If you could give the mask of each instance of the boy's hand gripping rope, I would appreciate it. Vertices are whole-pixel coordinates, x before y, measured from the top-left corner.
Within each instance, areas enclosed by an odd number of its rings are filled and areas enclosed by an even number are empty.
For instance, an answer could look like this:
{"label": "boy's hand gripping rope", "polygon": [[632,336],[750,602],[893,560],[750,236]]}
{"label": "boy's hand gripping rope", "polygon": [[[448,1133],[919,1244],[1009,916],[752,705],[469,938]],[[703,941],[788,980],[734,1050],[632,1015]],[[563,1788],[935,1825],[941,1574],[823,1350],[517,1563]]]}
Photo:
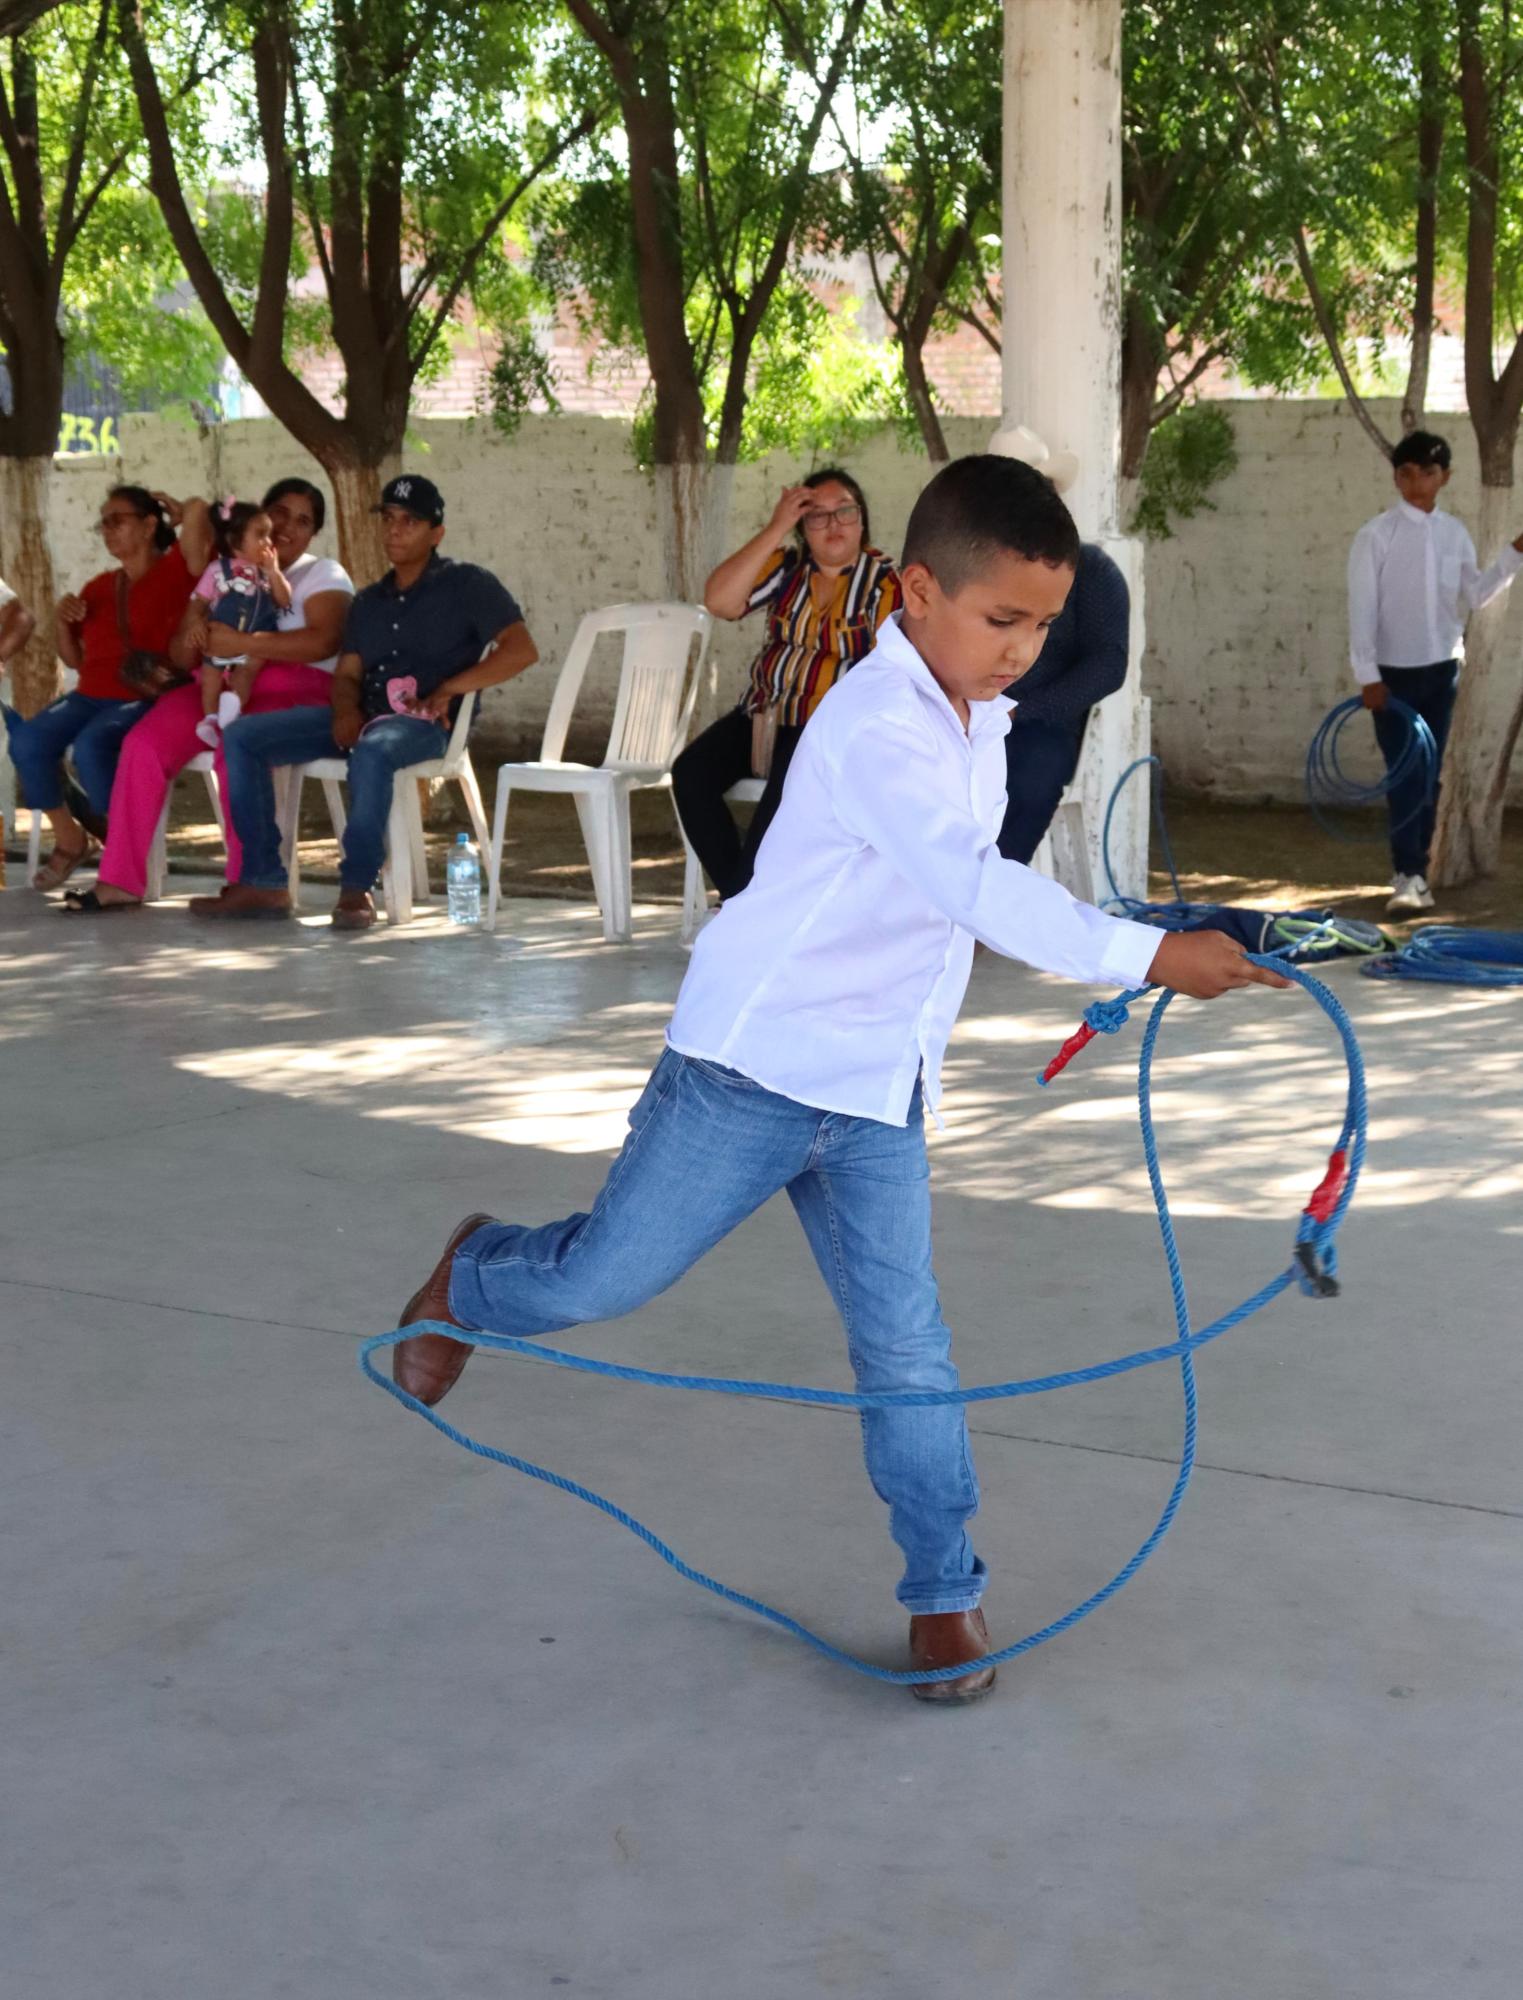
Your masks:
{"label": "boy's hand gripping rope", "polygon": [[[1067,1631],[1120,1591],[1142,1566],[1171,1527],[1192,1476],[1198,1439],[1194,1352],[1233,1329],[1296,1283],[1310,1296],[1336,1296],[1334,1239],[1354,1195],[1366,1147],[1367,1107],[1362,1059],[1351,1021],[1338,999],[1320,981],[1281,958],[1253,957],[1300,985],[1323,1009],[1340,1035],[1349,1082],[1343,1124],[1329,1169],[1300,1218],[1292,1262],[1248,1298],[1198,1332],[1192,1329],[1177,1244],[1158,1157],[1151,1098],[1152,1062],[1163,1017],[1174,996],[1163,991],[1150,1012],[1139,1057],[1138,1103],[1144,1153],[1168,1271],[1177,1332],[1175,1341],[1085,1367],[968,1389],[861,1393],[770,1382],[671,1374],[625,1366],[546,1347],[538,1340],[482,1332],[473,1335],[474,1346],[621,1381],[850,1410],[980,1403],[1018,1397],[1110,1378],[1164,1361],[1178,1361],[1183,1395],[1183,1439],[1179,1471],[1157,1522],[1134,1554],[1108,1582],[1059,1618],[979,1662],[1000,1665]],[[473,1439],[404,1391],[374,1366],[374,1355],[424,1331],[458,1338],[459,1329],[425,1320],[366,1339],[358,1351],[364,1375],[466,1450],[578,1497],[628,1529],[680,1575],[726,1601],[766,1619],[840,1664],[880,1681],[902,1685],[956,1678],[968,1671],[968,1663],[921,1671],[887,1669],[839,1648],[790,1616],[691,1567],[645,1525],[602,1495],[547,1468]],[[1096,1032],[1116,1032],[1124,1025],[1135,991],[1087,1009],[1084,1023],[1042,1079],[1048,1082]]]}

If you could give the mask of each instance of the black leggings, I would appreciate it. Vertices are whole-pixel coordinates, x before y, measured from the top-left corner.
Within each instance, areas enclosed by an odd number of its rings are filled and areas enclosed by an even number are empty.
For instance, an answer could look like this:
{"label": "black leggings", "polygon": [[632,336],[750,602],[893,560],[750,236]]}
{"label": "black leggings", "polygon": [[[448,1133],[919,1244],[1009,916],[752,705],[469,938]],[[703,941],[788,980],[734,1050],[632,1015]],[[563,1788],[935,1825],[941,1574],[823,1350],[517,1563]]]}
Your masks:
{"label": "black leggings", "polygon": [[738,707],[704,730],[678,757],[671,772],[675,802],[685,835],[722,900],[738,895],[749,883],[759,845],[780,804],[788,768],[804,727],[779,725],[764,795],[757,805],[744,839],[724,797],[731,786],[752,775],[752,717]]}

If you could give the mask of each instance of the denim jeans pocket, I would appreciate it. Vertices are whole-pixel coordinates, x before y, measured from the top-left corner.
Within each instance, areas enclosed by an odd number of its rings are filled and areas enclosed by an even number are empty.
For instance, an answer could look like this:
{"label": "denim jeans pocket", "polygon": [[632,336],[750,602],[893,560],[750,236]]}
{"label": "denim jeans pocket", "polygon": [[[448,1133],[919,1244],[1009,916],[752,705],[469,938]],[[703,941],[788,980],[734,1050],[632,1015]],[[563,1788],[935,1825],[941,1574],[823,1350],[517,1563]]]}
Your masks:
{"label": "denim jeans pocket", "polygon": [[683,1054],[682,1059],[684,1064],[716,1084],[746,1092],[761,1092],[766,1088],[748,1076],[708,1059]]}

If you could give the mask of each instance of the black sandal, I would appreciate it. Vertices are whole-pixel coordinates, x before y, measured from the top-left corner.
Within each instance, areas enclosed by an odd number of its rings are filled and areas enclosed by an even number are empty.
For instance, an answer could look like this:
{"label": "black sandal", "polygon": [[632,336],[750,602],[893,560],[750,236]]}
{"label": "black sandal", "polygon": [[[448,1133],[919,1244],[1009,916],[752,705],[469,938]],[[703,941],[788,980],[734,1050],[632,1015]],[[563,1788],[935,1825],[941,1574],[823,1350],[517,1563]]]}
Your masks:
{"label": "black sandal", "polygon": [[74,914],[101,915],[140,910],[143,906],[141,900],[118,902],[102,901],[94,888],[84,891],[69,891],[65,893],[62,906],[65,913]]}

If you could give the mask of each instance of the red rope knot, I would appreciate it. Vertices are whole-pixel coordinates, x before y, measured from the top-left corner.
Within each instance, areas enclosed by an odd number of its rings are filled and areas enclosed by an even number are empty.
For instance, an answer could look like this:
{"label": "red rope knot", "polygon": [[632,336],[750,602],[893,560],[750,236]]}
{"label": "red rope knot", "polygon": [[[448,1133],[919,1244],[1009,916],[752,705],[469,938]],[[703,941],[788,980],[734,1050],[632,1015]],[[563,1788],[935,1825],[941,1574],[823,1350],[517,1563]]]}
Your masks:
{"label": "red rope knot", "polygon": [[1328,1168],[1322,1180],[1314,1191],[1303,1213],[1320,1225],[1325,1225],[1331,1218],[1341,1199],[1347,1178],[1348,1161],[1346,1151],[1339,1147],[1330,1156]]}
{"label": "red rope knot", "polygon": [[1097,1034],[1115,1034],[1129,1021],[1129,1003],[1137,993],[1127,993],[1110,1000],[1093,1002],[1085,1011],[1082,1024],[1065,1042],[1038,1078],[1038,1083],[1044,1086],[1051,1082]]}

